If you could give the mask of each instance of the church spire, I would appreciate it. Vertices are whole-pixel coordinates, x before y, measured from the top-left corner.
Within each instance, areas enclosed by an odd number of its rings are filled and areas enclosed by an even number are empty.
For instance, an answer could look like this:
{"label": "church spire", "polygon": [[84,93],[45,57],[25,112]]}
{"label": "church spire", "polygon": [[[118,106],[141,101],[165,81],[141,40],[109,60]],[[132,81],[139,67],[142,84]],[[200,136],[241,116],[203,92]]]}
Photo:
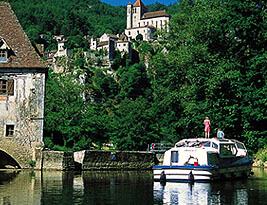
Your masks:
{"label": "church spire", "polygon": [[136,2],[132,5],[135,7],[144,7],[144,5],[142,1],[140,0],[136,0]]}

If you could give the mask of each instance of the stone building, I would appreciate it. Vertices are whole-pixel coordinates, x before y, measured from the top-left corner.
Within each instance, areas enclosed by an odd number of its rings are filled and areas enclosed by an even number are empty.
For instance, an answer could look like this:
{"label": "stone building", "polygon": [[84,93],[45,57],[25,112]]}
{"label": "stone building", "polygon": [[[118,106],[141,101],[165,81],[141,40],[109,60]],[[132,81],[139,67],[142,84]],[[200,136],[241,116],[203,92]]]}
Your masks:
{"label": "stone building", "polygon": [[54,56],[54,58],[61,57],[70,57],[71,53],[71,50],[67,48],[66,48],[65,44],[67,41],[67,40],[64,35],[57,35],[59,36],[54,36],[54,38],[57,42],[58,44],[58,48]]}
{"label": "stone building", "polygon": [[[67,37],[66,39],[64,35],[56,35],[58,36],[54,36],[54,38],[57,42],[57,50],[53,52],[53,51],[48,54],[47,56],[50,56],[50,59],[52,59],[52,65],[50,62],[50,67],[52,68],[55,73],[61,73],[65,72],[65,71],[68,66],[68,62],[70,57],[71,57],[72,53],[71,49],[67,48],[65,45],[67,41]],[[47,58],[48,60],[49,63],[49,58]],[[51,63],[51,60],[50,61]]]}
{"label": "stone building", "polygon": [[116,47],[116,43],[118,39],[118,36],[110,34],[108,34],[104,33],[101,37],[96,39],[92,38],[91,37],[90,45],[90,49],[92,50],[99,51],[101,50],[105,52],[108,59],[111,60],[114,58],[114,54]]}
{"label": "stone building", "polygon": [[105,65],[108,66],[112,65],[111,64],[111,61],[114,59],[116,50],[120,52],[122,54],[120,55],[127,54],[131,55],[132,50],[131,43],[128,39],[128,38],[124,33],[120,35],[119,34],[117,35],[108,34],[104,33],[101,37],[96,39],[92,38],[90,40],[90,50],[96,51],[100,51],[102,50],[105,56],[104,58],[106,61]]}
{"label": "stone building", "polygon": [[154,38],[153,35],[155,31],[164,29],[168,29],[169,19],[170,21],[170,15],[165,12],[164,10],[151,12],[147,12],[147,9],[141,0],[135,0],[137,1],[133,4],[129,3],[127,6],[127,26],[125,30],[125,34],[131,39],[135,39],[139,36],[140,39],[146,41],[152,40]]}
{"label": "stone building", "polygon": [[[106,52],[108,61],[112,61],[114,57],[115,50],[117,50],[122,54],[128,54],[132,59],[132,45],[131,40],[140,40],[149,41],[155,39],[155,32],[159,30],[168,30],[168,26],[170,18],[170,15],[165,12],[164,10],[151,12],[147,12],[147,9],[141,0],[136,0],[134,4],[129,3],[127,6],[127,26],[124,33],[120,35],[104,34],[98,39],[91,38],[90,43],[90,49],[97,51],[102,50]],[[110,63],[106,64],[110,66]]]}
{"label": "stone building", "polygon": [[44,107],[45,79],[47,71],[46,67],[41,61],[23,30],[9,4],[0,1],[0,88],[0,169],[9,166],[22,168],[26,168],[36,163],[37,168],[41,166],[40,161],[40,152],[43,142],[43,129]]}
{"label": "stone building", "polygon": [[129,54],[129,56],[131,56],[132,50],[132,46],[130,41],[129,41],[127,36],[124,33],[120,35],[118,41],[116,43],[116,48],[119,52],[120,51],[121,54]]}

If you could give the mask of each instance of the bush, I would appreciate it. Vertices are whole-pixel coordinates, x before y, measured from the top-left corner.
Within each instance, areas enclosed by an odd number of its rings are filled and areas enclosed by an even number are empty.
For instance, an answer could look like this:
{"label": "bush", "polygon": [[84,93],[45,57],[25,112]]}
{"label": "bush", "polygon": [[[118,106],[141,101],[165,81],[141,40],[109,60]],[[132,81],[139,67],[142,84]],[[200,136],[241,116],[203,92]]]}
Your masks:
{"label": "bush", "polygon": [[267,147],[263,149],[261,149],[257,152],[255,156],[257,160],[259,160],[263,163],[267,161]]}

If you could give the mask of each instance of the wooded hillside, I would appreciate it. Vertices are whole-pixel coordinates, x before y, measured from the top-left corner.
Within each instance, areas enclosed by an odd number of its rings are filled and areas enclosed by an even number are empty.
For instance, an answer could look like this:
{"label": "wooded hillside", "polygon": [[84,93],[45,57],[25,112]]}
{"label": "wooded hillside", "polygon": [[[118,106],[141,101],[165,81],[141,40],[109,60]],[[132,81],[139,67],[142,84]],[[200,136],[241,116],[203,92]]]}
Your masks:
{"label": "wooded hillside", "polygon": [[18,18],[24,29],[32,41],[38,40],[39,34],[45,34],[50,42],[53,35],[62,34],[69,37],[69,47],[85,47],[85,40],[83,37],[87,35],[98,37],[104,33],[121,33],[124,29],[126,22],[125,7],[114,7],[103,3],[98,0],[45,0],[41,1],[35,0],[10,0],[12,7],[15,11]]}
{"label": "wooded hillside", "polygon": [[[116,62],[113,67],[114,75],[108,75],[100,68],[85,60],[82,55],[83,49],[73,51],[75,55],[70,63],[73,74],[85,73],[86,79],[84,86],[76,82],[77,76],[50,74],[47,83],[45,138],[47,146],[54,149],[87,149],[94,144],[102,145],[102,143],[112,142],[117,149],[130,150],[144,150],[150,142],[175,142],[183,138],[204,136],[203,120],[207,115],[211,120],[212,131],[210,136],[215,136],[217,127],[222,128],[227,138],[235,138],[245,142],[251,150],[255,151],[267,144],[267,87],[266,83],[267,77],[267,29],[266,2],[261,0],[204,0],[200,1],[184,0],[179,5],[175,5],[168,9],[173,12],[169,33],[163,34],[158,42],[153,44],[136,42],[136,49],[140,51],[141,62],[137,64],[130,62],[125,58],[117,56]],[[57,33],[69,34],[71,38],[79,38],[87,34],[98,36],[105,32],[118,32],[124,29],[125,20],[124,8],[114,8],[92,0],[79,1],[75,0],[69,1],[63,0],[29,1],[26,5],[24,0],[13,0],[13,5],[27,32],[34,38],[36,33],[43,32],[52,34]],[[147,69],[141,59],[149,59]],[[83,98],[84,94],[90,96],[85,103]]]}

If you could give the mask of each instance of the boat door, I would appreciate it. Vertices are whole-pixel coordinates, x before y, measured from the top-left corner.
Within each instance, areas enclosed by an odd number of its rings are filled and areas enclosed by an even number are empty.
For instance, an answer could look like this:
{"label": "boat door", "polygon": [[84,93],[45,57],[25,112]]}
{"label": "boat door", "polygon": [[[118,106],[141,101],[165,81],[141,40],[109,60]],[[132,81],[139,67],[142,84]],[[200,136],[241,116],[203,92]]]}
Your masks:
{"label": "boat door", "polygon": [[171,150],[171,165],[178,165],[179,159],[179,152],[177,150],[173,150],[172,152]]}

